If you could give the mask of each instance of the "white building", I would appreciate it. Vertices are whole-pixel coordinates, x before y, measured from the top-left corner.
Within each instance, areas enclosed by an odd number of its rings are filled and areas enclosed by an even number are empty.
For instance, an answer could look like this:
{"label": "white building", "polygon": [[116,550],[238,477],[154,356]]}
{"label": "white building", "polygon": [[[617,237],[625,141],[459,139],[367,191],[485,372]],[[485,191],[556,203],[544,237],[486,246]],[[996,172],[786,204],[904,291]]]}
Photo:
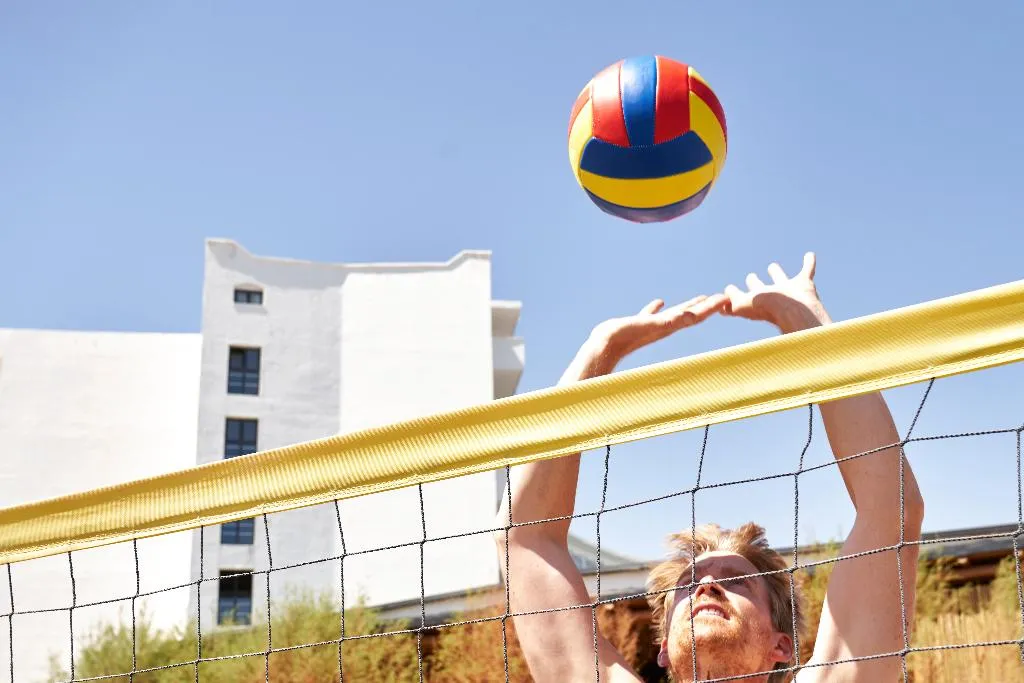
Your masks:
{"label": "white building", "polygon": [[[193,465],[487,401],[514,393],[525,362],[522,340],[514,336],[520,304],[492,301],[490,254],[465,251],[443,264],[326,264],[253,256],[235,242],[207,241],[201,331],[196,334],[150,334],[0,329],[0,508],[189,467]],[[90,605],[136,594],[133,547],[124,544],[74,554],[74,612],[67,555],[13,565],[15,681],[43,679],[50,653],[67,669],[72,622],[76,641],[99,621],[128,617],[129,601]],[[418,490],[346,500],[340,506],[347,556],[344,567],[346,603],[365,596],[371,603],[399,603],[420,597],[421,516]],[[270,556],[262,519],[203,530],[203,576],[266,569],[271,557],[275,568],[339,555],[342,551],[335,508],[330,504],[269,517]],[[196,613],[195,590],[188,585],[200,573],[199,532],[139,541],[140,592],[179,587],[143,601],[155,626],[179,625]],[[491,524],[502,485],[499,474],[487,473],[423,487],[427,535],[433,537],[479,530]],[[497,556],[488,533],[424,544],[423,582],[427,597],[493,586],[499,579]],[[238,617],[265,611],[266,579],[259,575],[202,584],[201,600],[203,628],[212,627],[226,611],[235,610]],[[338,560],[272,572],[272,601],[297,586],[340,593]],[[5,572],[0,567],[0,615],[10,611]],[[0,618],[0,653],[8,653],[6,619]],[[380,553],[364,550],[407,543],[413,544]],[[7,654],[0,654],[0,673],[8,669]]]}

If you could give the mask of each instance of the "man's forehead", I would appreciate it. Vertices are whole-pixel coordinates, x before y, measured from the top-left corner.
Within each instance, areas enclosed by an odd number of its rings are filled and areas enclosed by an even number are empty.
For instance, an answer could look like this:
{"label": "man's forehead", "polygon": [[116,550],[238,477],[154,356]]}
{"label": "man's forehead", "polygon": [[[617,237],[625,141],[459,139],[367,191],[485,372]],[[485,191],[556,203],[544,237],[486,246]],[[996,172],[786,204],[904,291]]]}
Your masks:
{"label": "man's forehead", "polygon": [[698,556],[695,563],[697,571],[722,571],[726,570],[748,574],[755,574],[759,572],[751,562],[741,555],[728,551],[709,551]]}

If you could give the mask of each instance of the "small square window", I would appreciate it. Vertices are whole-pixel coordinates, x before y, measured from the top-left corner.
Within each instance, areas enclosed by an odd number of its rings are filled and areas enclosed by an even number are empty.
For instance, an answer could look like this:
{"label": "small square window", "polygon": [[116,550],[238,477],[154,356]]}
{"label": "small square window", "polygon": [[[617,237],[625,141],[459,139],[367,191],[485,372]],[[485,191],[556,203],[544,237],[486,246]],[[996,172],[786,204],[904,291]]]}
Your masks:
{"label": "small square window", "polygon": [[250,625],[252,617],[252,574],[233,574],[229,572],[221,572],[219,584],[217,624],[223,624]]}
{"label": "small square window", "polygon": [[251,518],[227,523],[221,525],[221,543],[225,545],[254,545],[254,532],[255,520]]}
{"label": "small square window", "polygon": [[259,348],[249,348],[231,347],[229,351],[228,386],[227,393],[258,395],[259,391],[261,354]]}
{"label": "small square window", "polygon": [[263,301],[263,292],[260,290],[255,290],[240,288],[236,288],[234,291],[234,303],[262,305]]}

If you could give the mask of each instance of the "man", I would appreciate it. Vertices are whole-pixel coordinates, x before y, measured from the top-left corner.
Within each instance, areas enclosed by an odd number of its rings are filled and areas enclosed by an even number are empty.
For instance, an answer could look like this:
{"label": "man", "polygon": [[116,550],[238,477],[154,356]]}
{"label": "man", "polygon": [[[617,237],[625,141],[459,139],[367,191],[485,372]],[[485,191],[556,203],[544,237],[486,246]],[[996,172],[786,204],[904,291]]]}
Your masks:
{"label": "man", "polygon": [[[652,613],[660,644],[658,660],[676,682],[728,678],[775,683],[789,679],[795,662],[793,624],[802,618],[793,609],[786,571],[743,579],[738,577],[785,569],[788,563],[768,548],[761,528],[750,523],[732,532],[710,525],[672,537],[678,553],[652,571],[650,580]],[[569,519],[512,528],[507,539],[511,608],[514,613],[536,612],[515,618],[516,632],[531,672],[537,683],[562,683],[599,680],[610,683],[641,680],[605,638],[594,639],[591,608],[559,609],[593,602],[567,548]],[[904,644],[903,614],[913,615],[918,546],[902,547],[902,597],[896,551],[877,552],[837,562],[829,583],[812,656],[794,677],[800,682],[878,682],[900,680],[901,658],[893,656],[836,664],[826,663],[902,651]],[[658,299],[635,315],[609,320],[596,327],[564,374],[563,384],[609,374],[627,354],[718,313],[767,322],[785,334],[831,323],[814,286],[815,256],[807,253],[801,273],[790,279],[778,264],[768,266],[771,285],[750,273],[745,291],[730,284],[721,295],[696,298],[666,310]],[[857,515],[841,554],[851,555],[897,544],[901,540],[899,471],[903,461],[903,540],[919,540],[924,506],[915,478],[897,446],[899,435],[883,398],[876,393],[820,405],[830,445],[837,460],[875,449],[880,451],[838,464]],[[513,468],[510,479],[513,523],[567,517],[573,513],[580,458],[579,454]],[[504,572],[505,534],[496,534]],[[507,502],[499,513],[499,527],[508,523]]]}

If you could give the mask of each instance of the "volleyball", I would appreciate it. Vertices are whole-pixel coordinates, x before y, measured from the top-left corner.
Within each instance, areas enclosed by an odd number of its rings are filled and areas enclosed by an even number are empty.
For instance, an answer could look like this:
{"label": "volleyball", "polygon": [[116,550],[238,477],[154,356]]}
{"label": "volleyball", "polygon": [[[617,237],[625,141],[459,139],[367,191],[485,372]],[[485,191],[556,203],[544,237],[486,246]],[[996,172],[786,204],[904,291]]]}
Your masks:
{"label": "volleyball", "polygon": [[600,71],[582,90],[571,111],[568,134],[569,161],[578,183],[597,206],[613,216],[640,223],[661,222],[676,219],[700,206],[717,179],[726,158],[727,132],[724,110],[713,90],[693,67],[662,56],[627,58]]}

